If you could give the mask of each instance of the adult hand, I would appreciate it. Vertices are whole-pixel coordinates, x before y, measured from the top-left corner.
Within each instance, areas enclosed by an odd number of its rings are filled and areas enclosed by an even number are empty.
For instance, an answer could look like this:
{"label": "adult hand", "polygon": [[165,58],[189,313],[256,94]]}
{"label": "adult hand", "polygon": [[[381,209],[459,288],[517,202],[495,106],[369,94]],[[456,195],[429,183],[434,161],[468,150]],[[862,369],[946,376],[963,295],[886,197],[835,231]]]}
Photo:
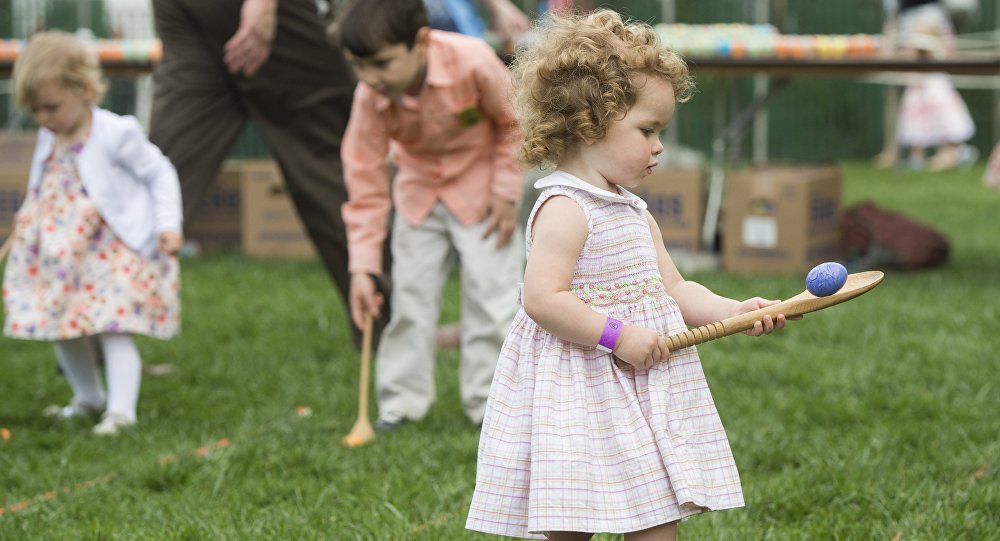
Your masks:
{"label": "adult hand", "polygon": [[240,25],[233,37],[224,46],[224,61],[230,72],[236,74],[241,72],[247,76],[252,76],[262,66],[269,56],[272,43],[276,34],[277,22],[277,0],[244,0],[241,10]]}
{"label": "adult hand", "polygon": [[181,249],[183,244],[183,238],[182,233],[170,231],[161,232],[158,237],[158,249],[161,254],[173,256],[177,255]]}
{"label": "adult hand", "polygon": [[370,314],[373,319],[379,319],[383,296],[378,293],[374,278],[365,272],[351,273],[349,297],[349,303],[352,321],[358,329],[364,329],[365,316]]}
{"label": "adult hand", "polygon": [[515,41],[530,29],[530,22],[527,16],[515,5],[509,0],[486,0],[485,4],[489,11],[491,16],[491,26],[500,39],[506,41]]}
{"label": "adult hand", "polygon": [[652,329],[632,326],[623,326],[618,343],[613,351],[614,355],[623,361],[636,368],[646,369],[661,361],[666,360],[669,355],[669,348],[665,339]]}
{"label": "adult hand", "polygon": [[498,249],[505,246],[509,243],[516,226],[517,220],[517,208],[515,203],[494,195],[488,210],[488,217],[489,223],[482,238],[485,239],[495,231],[498,237],[497,244]]}

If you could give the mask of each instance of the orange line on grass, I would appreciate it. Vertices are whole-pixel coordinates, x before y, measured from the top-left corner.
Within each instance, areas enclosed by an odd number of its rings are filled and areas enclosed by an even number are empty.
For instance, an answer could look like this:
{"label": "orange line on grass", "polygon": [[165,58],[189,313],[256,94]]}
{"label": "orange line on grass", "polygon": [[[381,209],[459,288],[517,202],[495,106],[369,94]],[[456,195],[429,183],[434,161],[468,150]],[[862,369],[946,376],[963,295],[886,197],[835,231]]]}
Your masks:
{"label": "orange line on grass", "polygon": [[[59,494],[67,494],[85,488],[89,488],[98,484],[109,482],[116,477],[113,473],[107,475],[65,487],[60,491],[49,491],[37,496],[16,502],[5,507],[0,507],[0,517],[15,513],[42,502],[54,500]],[[196,448],[193,453],[196,457],[203,458],[207,456],[213,451],[228,448],[231,444],[230,438],[222,438],[206,446]],[[312,416],[312,410],[306,406],[298,406],[295,411],[298,417],[308,417]],[[168,454],[159,457],[159,464],[165,464],[176,461],[176,455]]]}
{"label": "orange line on grass", "polygon": [[[64,487],[60,490],[51,491],[11,504],[6,507],[0,507],[0,517],[22,511],[33,505],[53,500],[61,494],[65,495],[100,484],[109,482],[115,478],[114,473]],[[206,457],[211,451],[225,448],[230,446],[231,442],[230,438],[223,438],[209,445],[195,449],[192,454],[200,458]],[[172,462],[177,458],[173,455],[165,455],[159,459],[160,465]]]}
{"label": "orange line on grass", "polygon": [[40,495],[11,504],[5,508],[0,506],[0,517],[17,512],[21,511],[33,505],[46,501],[50,501],[56,498],[60,494],[69,494],[78,490],[92,487],[96,485],[109,482],[116,477],[112,474],[111,474],[85,481],[69,486],[65,486],[61,490],[46,492]]}

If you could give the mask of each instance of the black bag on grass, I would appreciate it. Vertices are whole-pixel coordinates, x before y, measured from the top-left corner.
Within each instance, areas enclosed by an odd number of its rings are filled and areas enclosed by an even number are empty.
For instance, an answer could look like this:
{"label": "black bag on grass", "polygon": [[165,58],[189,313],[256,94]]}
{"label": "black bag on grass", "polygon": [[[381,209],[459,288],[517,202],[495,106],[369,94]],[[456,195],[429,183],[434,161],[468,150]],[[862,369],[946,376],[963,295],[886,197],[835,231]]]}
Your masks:
{"label": "black bag on grass", "polygon": [[845,210],[841,226],[841,245],[845,266],[853,270],[876,269],[894,269],[908,271],[930,268],[942,264],[949,258],[950,246],[947,237],[935,229],[902,214],[883,209],[867,200]]}

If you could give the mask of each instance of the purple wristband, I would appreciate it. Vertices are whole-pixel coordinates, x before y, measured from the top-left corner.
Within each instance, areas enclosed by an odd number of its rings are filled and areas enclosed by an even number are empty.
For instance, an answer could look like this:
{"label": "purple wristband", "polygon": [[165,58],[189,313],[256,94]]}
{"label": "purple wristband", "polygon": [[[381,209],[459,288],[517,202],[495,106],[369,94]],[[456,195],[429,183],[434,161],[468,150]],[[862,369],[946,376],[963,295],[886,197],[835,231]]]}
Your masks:
{"label": "purple wristband", "polygon": [[611,317],[607,317],[604,329],[598,344],[596,348],[605,353],[611,354],[616,345],[622,328],[622,322]]}

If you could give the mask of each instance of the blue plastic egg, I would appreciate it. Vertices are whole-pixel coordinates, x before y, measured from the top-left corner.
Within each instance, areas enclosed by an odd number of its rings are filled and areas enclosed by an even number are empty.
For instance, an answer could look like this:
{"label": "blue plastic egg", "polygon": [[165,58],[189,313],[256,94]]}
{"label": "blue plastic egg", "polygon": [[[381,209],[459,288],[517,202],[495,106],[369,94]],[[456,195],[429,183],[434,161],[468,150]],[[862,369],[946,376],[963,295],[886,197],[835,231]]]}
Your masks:
{"label": "blue plastic egg", "polygon": [[805,280],[807,290],[812,294],[818,297],[823,297],[831,295],[841,289],[846,282],[848,275],[848,271],[842,264],[835,262],[826,262],[818,265],[811,269],[807,275]]}

